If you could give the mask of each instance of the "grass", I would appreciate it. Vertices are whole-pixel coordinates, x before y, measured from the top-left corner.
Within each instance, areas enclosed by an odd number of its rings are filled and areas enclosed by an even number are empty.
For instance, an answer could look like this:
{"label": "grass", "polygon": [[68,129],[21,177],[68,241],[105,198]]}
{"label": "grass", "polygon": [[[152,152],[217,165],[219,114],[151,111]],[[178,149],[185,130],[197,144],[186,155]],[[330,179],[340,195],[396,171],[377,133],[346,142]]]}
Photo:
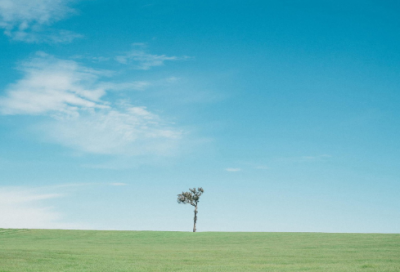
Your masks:
{"label": "grass", "polygon": [[334,234],[312,233],[206,233],[119,231],[37,230],[0,229],[0,272],[23,271],[35,272],[104,271],[110,272],[131,271],[297,271],[330,271],[334,272],[345,271],[352,272],[363,271],[396,272],[400,271],[400,234]]}

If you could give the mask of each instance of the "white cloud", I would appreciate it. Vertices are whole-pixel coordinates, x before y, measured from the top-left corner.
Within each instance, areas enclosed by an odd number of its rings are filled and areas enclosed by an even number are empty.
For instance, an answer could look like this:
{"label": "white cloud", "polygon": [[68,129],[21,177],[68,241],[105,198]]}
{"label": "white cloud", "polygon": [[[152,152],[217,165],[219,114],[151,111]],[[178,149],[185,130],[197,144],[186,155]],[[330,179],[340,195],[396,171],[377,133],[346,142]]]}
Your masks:
{"label": "white cloud", "polygon": [[188,57],[179,58],[181,57],[162,55],[158,55],[146,53],[144,50],[145,45],[141,43],[137,43],[133,44],[134,48],[129,52],[123,55],[118,56],[114,59],[121,64],[133,64],[136,69],[147,70],[155,66],[160,66],[164,65],[164,62],[169,61],[173,61],[182,59],[186,59]]}
{"label": "white cloud", "polygon": [[21,69],[24,74],[22,79],[8,87],[5,96],[0,99],[0,113],[7,115],[14,115],[19,114],[52,116],[50,120],[37,127],[44,138],[85,152],[103,154],[126,154],[130,155],[149,154],[166,154],[176,145],[176,141],[180,138],[181,132],[171,128],[157,115],[142,106],[133,106],[126,102],[114,104],[103,99],[109,90],[132,89],[143,89],[146,84],[142,82],[121,84],[102,82],[103,77],[110,76],[110,72],[94,70],[84,67],[73,61],[60,60],[39,52],[36,57],[22,65]]}
{"label": "white cloud", "polygon": [[59,31],[51,31],[46,33],[30,32],[19,31],[17,32],[9,33],[8,36],[11,36],[13,40],[26,42],[31,43],[69,43],[73,41],[74,39],[81,38],[84,36],[70,31],[65,30],[61,30]]}
{"label": "white cloud", "polygon": [[232,172],[237,172],[241,171],[241,168],[226,168],[225,171]]}
{"label": "white cloud", "polygon": [[45,29],[45,27],[64,18],[75,11],[67,5],[72,1],[68,0],[0,0],[0,27],[4,29],[5,34],[15,40],[29,42],[69,42],[76,38],[81,37],[81,35],[65,30],[58,31]]}
{"label": "white cloud", "polygon": [[7,90],[8,95],[0,100],[0,113],[5,114],[42,114],[50,112],[59,112],[71,115],[76,115],[79,108],[107,108],[110,107],[99,99],[105,94],[105,90],[94,85],[98,80],[101,72],[96,71],[79,66],[76,62],[72,61],[59,60],[39,52],[38,56],[22,65],[21,69],[24,74],[24,78],[9,86]]}
{"label": "white cloud", "polygon": [[0,228],[40,228],[63,229],[82,229],[88,227],[84,225],[67,223],[63,222],[63,216],[45,202],[62,196],[56,193],[44,193],[36,190],[16,187],[0,187]]}
{"label": "white cloud", "polygon": [[149,82],[145,81],[133,81],[135,82],[121,83],[115,83],[109,82],[103,83],[99,85],[100,87],[109,90],[113,90],[117,91],[124,90],[133,90],[142,91],[149,87],[151,85]]}
{"label": "white cloud", "polygon": [[180,132],[165,127],[158,116],[149,112],[143,107],[132,107],[125,109],[111,109],[95,111],[88,111],[78,117],[54,121],[42,126],[42,131],[48,131],[48,139],[89,153],[106,154],[124,154],[133,155],[156,154],[162,155],[167,154],[174,145],[174,140],[178,140],[180,136]]}

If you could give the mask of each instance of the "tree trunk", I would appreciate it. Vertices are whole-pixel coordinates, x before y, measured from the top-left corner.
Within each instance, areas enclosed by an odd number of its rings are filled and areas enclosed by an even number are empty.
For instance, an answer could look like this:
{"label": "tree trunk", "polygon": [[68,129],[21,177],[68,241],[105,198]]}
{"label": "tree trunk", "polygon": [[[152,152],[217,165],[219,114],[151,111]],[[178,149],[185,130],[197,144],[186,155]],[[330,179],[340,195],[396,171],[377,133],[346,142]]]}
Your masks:
{"label": "tree trunk", "polygon": [[194,223],[193,232],[196,232],[196,228],[197,216],[197,205],[195,206],[194,215]]}

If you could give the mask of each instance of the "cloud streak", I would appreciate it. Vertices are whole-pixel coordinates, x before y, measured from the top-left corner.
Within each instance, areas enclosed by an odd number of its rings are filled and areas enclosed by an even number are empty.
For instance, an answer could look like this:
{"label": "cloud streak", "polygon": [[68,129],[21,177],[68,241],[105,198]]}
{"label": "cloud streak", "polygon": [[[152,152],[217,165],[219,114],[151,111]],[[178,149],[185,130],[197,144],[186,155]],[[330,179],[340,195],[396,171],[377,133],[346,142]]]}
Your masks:
{"label": "cloud streak", "polygon": [[47,139],[88,153],[105,154],[143,155],[148,154],[167,155],[176,144],[180,137],[181,133],[170,128],[163,124],[160,117],[150,112],[143,107],[130,107],[128,108],[108,109],[96,111],[87,111],[82,113],[77,117],[60,120],[54,120],[48,123],[42,125],[41,130],[47,132]]}
{"label": "cloud streak", "polygon": [[182,132],[173,128],[159,116],[151,112],[145,106],[133,106],[125,101],[117,103],[105,99],[108,92],[130,89],[137,90],[145,88],[144,82],[118,83],[103,81],[111,76],[111,72],[91,69],[83,66],[74,61],[61,60],[40,52],[36,57],[24,63],[20,68],[24,77],[7,88],[6,95],[0,98],[0,113],[4,115],[36,115],[50,117],[35,127],[44,139],[64,145],[84,152],[100,154],[116,154],[135,155],[154,154],[163,155],[169,153],[176,145],[181,136]]}
{"label": "cloud streak", "polygon": [[132,45],[134,47],[131,51],[119,56],[115,57],[116,61],[122,64],[128,64],[133,65],[134,68],[141,70],[148,70],[153,67],[159,66],[163,66],[166,61],[173,61],[185,59],[189,57],[182,57],[162,55],[151,54],[144,51],[145,44],[140,43],[136,43]]}
{"label": "cloud streak", "polygon": [[4,29],[4,34],[17,41],[31,42],[53,42],[57,43],[62,42],[70,42],[76,38],[82,37],[82,35],[65,30],[53,30],[46,28],[50,25],[74,13],[74,10],[67,5],[72,1],[68,0],[0,0],[0,27]]}
{"label": "cloud streak", "polygon": [[241,168],[226,168],[225,171],[230,172],[238,172],[242,170]]}
{"label": "cloud streak", "polygon": [[24,74],[24,78],[9,86],[7,90],[8,95],[0,100],[0,112],[7,115],[20,114],[29,114],[64,113],[70,115],[77,115],[79,108],[107,108],[106,103],[100,101],[100,98],[105,95],[105,89],[99,88],[93,84],[99,79],[101,72],[81,67],[75,62],[56,59],[43,53],[38,53],[36,57],[22,65],[20,69]]}
{"label": "cloud streak", "polygon": [[56,193],[44,193],[36,190],[19,187],[0,187],[0,228],[39,228],[62,229],[80,229],[87,228],[87,226],[80,224],[76,224],[63,222],[63,216],[53,208],[45,203],[63,196]]}

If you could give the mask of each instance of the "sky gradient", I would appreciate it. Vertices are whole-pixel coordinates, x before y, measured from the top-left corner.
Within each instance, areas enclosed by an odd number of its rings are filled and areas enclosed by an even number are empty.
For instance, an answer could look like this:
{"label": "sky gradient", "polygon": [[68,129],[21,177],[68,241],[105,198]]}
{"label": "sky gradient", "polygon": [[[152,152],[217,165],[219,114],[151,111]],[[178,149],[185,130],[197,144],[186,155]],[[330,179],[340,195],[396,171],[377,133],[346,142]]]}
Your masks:
{"label": "sky gradient", "polygon": [[176,195],[192,187],[203,187],[205,191],[199,204],[198,231],[376,232],[400,233],[400,64],[400,4],[396,1],[194,1],[18,0],[0,0],[0,171],[0,228],[56,228],[190,231],[192,227],[193,207],[176,204]]}

